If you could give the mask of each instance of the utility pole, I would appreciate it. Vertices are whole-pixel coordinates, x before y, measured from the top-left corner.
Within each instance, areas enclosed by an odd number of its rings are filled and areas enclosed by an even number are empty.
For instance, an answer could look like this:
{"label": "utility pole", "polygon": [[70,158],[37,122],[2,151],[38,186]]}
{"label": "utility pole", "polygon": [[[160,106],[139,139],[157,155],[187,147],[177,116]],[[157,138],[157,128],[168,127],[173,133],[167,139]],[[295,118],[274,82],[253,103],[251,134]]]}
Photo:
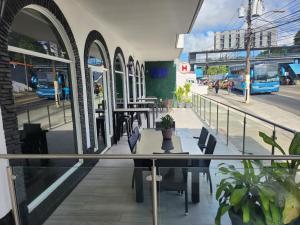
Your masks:
{"label": "utility pole", "polygon": [[245,103],[249,103],[250,101],[250,70],[251,66],[250,57],[251,52],[252,34],[252,0],[248,0],[248,7],[246,21],[247,19],[247,24],[246,47],[246,62],[245,81],[245,92],[244,90]]}

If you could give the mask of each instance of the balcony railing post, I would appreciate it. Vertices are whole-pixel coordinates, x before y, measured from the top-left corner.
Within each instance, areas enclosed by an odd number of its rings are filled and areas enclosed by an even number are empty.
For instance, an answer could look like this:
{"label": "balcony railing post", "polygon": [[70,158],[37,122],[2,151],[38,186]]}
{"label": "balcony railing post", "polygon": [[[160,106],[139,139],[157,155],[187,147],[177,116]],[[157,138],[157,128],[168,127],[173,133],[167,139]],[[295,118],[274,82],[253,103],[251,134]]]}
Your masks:
{"label": "balcony railing post", "polygon": [[[276,141],[276,126],[274,126],[273,131],[272,137],[273,141]],[[276,154],[275,153],[275,148],[272,144],[272,155]]]}
{"label": "balcony railing post", "polygon": [[51,127],[51,123],[50,114],[49,105],[47,105],[48,121],[49,125],[49,130]]}
{"label": "balcony railing post", "polygon": [[245,153],[245,142],[246,128],[246,114],[244,115],[243,130],[243,141],[242,152],[244,156]]}
{"label": "balcony railing post", "polygon": [[211,102],[210,100],[209,111],[209,124],[211,127]]}
{"label": "balcony railing post", "polygon": [[16,178],[15,174],[14,176],[13,173],[12,169],[9,165],[7,168],[8,184],[9,190],[11,201],[12,209],[14,220],[15,225],[19,225],[20,223],[18,210],[17,201],[15,190],[15,187],[14,182]]}
{"label": "balcony railing post", "polygon": [[206,101],[204,97],[204,122],[206,119]]}
{"label": "balcony railing post", "polygon": [[63,111],[64,119],[64,123],[66,123],[66,118],[65,105],[64,100],[62,101],[63,107]]}
{"label": "balcony railing post", "polygon": [[219,118],[219,105],[217,102],[217,112],[216,125],[216,134],[218,134]]}
{"label": "balcony railing post", "polygon": [[202,99],[200,95],[200,118],[201,120],[202,112]]}
{"label": "balcony railing post", "polygon": [[153,163],[152,166],[152,195],[153,211],[153,225],[158,225],[158,208],[157,203],[158,205],[157,196],[157,182],[156,178],[157,174],[155,163],[155,159],[153,159],[152,162]]}
{"label": "balcony railing post", "polygon": [[30,124],[31,123],[30,118],[30,111],[31,110],[27,109],[27,115],[28,123]]}
{"label": "balcony railing post", "polygon": [[226,142],[228,146],[229,140],[229,108],[228,106],[227,113],[227,136],[226,137],[227,141]]}

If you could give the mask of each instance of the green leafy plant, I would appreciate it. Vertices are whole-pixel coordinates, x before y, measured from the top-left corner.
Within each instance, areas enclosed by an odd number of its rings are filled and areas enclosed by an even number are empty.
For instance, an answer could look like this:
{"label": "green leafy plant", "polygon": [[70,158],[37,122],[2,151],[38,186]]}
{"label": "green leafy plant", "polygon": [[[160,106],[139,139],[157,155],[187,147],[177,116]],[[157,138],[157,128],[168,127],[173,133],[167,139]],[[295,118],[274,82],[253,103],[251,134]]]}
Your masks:
{"label": "green leafy plant", "polygon": [[162,120],[161,124],[163,129],[168,129],[172,128],[174,120],[168,113],[167,115],[161,118],[161,122]]}
{"label": "green leafy plant", "polygon": [[216,225],[221,225],[221,218],[227,211],[231,215],[236,215],[244,224],[255,225],[267,225],[262,205],[263,205],[264,199],[270,199],[272,203],[264,206],[270,210],[271,207],[274,212],[270,220],[276,220],[277,216],[275,207],[273,205],[275,201],[276,195],[272,189],[267,185],[263,181],[264,174],[262,173],[255,174],[255,173],[252,161],[248,160],[243,161],[243,173],[239,171],[232,165],[220,164],[219,170],[226,178],[222,179],[217,189],[216,198],[219,202],[219,208],[215,220]]}
{"label": "green leafy plant", "polygon": [[183,89],[180,85],[180,87],[178,87],[175,93],[176,98],[179,103],[181,103],[183,100],[184,92],[185,94],[184,87]]}
{"label": "green leafy plant", "polygon": [[191,89],[191,83],[186,83],[184,86],[184,91],[185,97],[188,97],[189,94]]}
{"label": "green leafy plant", "polygon": [[[228,212],[231,217],[239,217],[243,224],[252,225],[295,225],[300,224],[300,184],[296,182],[296,177],[300,164],[298,160],[293,160],[282,162],[278,162],[272,161],[271,166],[266,166],[260,161],[254,161],[244,160],[243,163],[243,173],[239,171],[232,165],[220,164],[219,171],[226,177],[219,183],[215,198],[219,201],[219,208],[215,220],[215,225],[220,225],[222,216]],[[286,151],[271,137],[262,132],[258,133],[268,145],[275,146],[284,156],[287,152],[291,155],[300,155],[300,133],[296,133],[289,147],[288,151]]]}
{"label": "green leafy plant", "polygon": [[[292,160],[288,161],[282,162],[277,162],[273,161],[270,167],[274,168],[268,177],[272,179],[281,186],[276,188],[282,196],[284,202],[284,206],[282,209],[282,220],[283,224],[287,224],[291,223],[296,220],[300,223],[299,219],[300,217],[300,183],[296,183],[296,176],[299,169],[300,164],[299,160]],[[289,147],[286,151],[271,137],[262,132],[259,132],[259,136],[263,139],[264,142],[276,148],[284,155],[288,154],[291,155],[300,155],[300,132],[295,133],[294,137]]]}

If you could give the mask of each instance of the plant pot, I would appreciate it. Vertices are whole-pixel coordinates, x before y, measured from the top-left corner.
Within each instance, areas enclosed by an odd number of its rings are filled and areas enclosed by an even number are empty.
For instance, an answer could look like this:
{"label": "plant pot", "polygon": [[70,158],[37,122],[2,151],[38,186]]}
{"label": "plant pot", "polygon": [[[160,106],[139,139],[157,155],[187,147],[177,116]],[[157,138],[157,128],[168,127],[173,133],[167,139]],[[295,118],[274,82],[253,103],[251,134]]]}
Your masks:
{"label": "plant pot", "polygon": [[192,107],[192,103],[185,103],[185,107],[187,108],[191,108]]}
{"label": "plant pot", "polygon": [[162,129],[162,135],[164,140],[170,140],[172,137],[172,128],[168,128],[170,129]]}
{"label": "plant pot", "polygon": [[183,108],[184,107],[184,103],[180,102],[178,102],[178,108]]}
{"label": "plant pot", "polygon": [[243,222],[242,216],[234,212],[233,210],[229,210],[228,212],[230,220],[231,220],[232,225],[247,225],[244,223]]}

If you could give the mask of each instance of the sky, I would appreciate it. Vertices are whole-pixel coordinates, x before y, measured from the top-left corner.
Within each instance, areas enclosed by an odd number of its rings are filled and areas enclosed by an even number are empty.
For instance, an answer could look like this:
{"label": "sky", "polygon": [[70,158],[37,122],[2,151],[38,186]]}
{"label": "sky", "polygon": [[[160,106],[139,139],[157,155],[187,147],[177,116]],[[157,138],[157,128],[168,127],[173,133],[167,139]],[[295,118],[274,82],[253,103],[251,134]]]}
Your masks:
{"label": "sky", "polygon": [[[205,0],[200,10],[197,18],[195,22],[191,33],[186,35],[185,36],[185,45],[180,59],[184,61],[188,61],[188,52],[194,51],[213,50],[214,42],[214,32],[219,31],[238,29],[244,24],[244,19],[238,19],[238,8],[242,5],[246,6],[248,1],[249,0]],[[299,6],[297,2],[299,0],[263,0],[264,9],[264,13],[277,9],[282,9],[285,5],[286,12],[281,14],[289,14],[289,6]],[[287,36],[287,34],[281,31],[279,36],[282,35],[287,38],[280,38],[279,45],[287,45],[291,44],[294,36],[293,34]],[[275,15],[274,13],[274,17],[278,17],[281,15]]]}

